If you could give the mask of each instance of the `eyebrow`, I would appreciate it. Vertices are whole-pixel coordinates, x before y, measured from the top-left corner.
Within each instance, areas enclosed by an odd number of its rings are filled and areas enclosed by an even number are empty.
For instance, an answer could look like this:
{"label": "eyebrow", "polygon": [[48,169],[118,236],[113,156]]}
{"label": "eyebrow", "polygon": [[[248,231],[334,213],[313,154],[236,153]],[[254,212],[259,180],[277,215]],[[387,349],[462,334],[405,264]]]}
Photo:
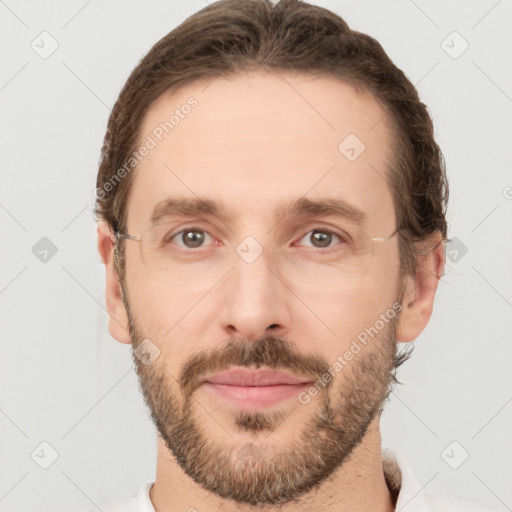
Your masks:
{"label": "eyebrow", "polygon": [[[276,211],[275,219],[278,223],[283,217],[288,216],[303,218],[326,216],[334,216],[346,219],[356,224],[363,224],[366,219],[366,214],[362,211],[344,200],[336,198],[329,198],[315,199],[301,198],[291,203],[281,202]],[[165,217],[174,216],[192,216],[201,215],[214,216],[226,221],[229,216],[224,207],[217,202],[209,199],[193,198],[176,198],[170,197],[156,204],[151,215],[151,224],[156,224]]]}
{"label": "eyebrow", "polygon": [[165,217],[170,216],[190,216],[203,214],[223,218],[227,217],[226,213],[222,207],[216,202],[208,199],[192,198],[169,198],[156,204],[153,210],[151,218],[152,224],[155,224]]}
{"label": "eyebrow", "polygon": [[287,215],[305,218],[325,216],[334,216],[343,218],[357,224],[362,224],[366,218],[366,214],[359,209],[342,199],[336,198],[311,199],[305,198],[302,198],[290,204],[282,204],[278,211],[280,219]]}

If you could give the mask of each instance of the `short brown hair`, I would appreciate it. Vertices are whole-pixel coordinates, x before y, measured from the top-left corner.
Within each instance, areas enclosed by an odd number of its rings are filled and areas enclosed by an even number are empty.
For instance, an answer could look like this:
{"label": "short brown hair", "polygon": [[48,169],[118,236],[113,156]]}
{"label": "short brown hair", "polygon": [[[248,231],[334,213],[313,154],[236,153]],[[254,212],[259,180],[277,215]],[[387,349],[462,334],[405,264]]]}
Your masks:
{"label": "short brown hair", "polygon": [[[110,115],[102,149],[97,182],[96,217],[106,220],[113,231],[126,231],[127,200],[133,178],[131,172],[113,186],[106,186],[125,164],[135,149],[144,117],[151,105],[164,93],[200,79],[220,77],[253,70],[296,71],[314,75],[325,75],[338,78],[361,90],[371,93],[384,108],[394,136],[393,163],[388,171],[388,183],[392,192],[399,231],[400,265],[402,276],[416,274],[418,247],[433,234],[437,232],[447,239],[446,213],[448,190],[443,156],[434,138],[432,121],[426,106],[421,102],[415,88],[402,71],[396,67],[376,40],[365,34],[352,30],[342,18],[326,9],[295,0],[282,0],[274,5],[268,0],[222,0],[208,6],[191,16],[154,45],[129,76]],[[117,244],[116,263],[122,281],[125,269],[123,244]]]}

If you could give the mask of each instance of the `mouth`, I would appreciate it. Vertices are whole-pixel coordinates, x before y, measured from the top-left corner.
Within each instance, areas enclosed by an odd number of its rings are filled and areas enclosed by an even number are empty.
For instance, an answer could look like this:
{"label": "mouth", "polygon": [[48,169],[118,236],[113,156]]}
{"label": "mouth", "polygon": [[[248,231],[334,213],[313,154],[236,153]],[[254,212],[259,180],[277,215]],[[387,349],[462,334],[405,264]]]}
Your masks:
{"label": "mouth", "polygon": [[297,377],[283,371],[265,370],[259,370],[251,371],[243,369],[234,369],[212,375],[202,379],[200,386],[222,400],[227,401],[234,405],[239,409],[252,410],[271,406],[296,395],[312,384],[311,379]]}

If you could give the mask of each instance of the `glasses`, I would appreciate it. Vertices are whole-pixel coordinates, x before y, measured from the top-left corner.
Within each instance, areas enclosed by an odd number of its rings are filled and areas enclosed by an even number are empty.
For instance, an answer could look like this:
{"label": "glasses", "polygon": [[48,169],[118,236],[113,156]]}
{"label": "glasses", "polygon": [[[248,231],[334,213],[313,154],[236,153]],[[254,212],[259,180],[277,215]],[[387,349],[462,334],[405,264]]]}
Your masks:
{"label": "glasses", "polygon": [[[267,261],[272,272],[289,285],[324,290],[355,287],[372,269],[372,265],[383,245],[398,233],[399,228],[386,237],[371,237],[364,230],[349,223],[345,226],[337,222],[336,227],[322,227],[317,224],[308,229],[296,230],[294,236],[289,236],[286,244],[276,243]],[[237,264],[240,258],[247,264],[255,264],[270,249],[265,249],[252,237],[247,237],[236,245],[222,243],[203,226],[176,227],[176,223],[167,222],[153,225],[140,236],[115,231],[116,240],[124,239],[140,243],[141,260],[149,276],[167,285],[177,288],[204,288],[213,286]]]}

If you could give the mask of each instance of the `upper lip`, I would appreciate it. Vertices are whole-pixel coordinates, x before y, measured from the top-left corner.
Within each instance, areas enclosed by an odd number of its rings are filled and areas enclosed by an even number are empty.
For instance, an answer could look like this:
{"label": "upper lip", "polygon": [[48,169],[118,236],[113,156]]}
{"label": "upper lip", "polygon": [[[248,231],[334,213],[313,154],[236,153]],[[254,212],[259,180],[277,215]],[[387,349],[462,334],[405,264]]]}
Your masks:
{"label": "upper lip", "polygon": [[284,385],[294,385],[310,383],[311,379],[297,377],[283,371],[269,370],[256,370],[252,371],[243,369],[234,369],[211,375],[202,379],[201,383],[207,382],[217,384],[223,384],[237,386],[261,386]]}

